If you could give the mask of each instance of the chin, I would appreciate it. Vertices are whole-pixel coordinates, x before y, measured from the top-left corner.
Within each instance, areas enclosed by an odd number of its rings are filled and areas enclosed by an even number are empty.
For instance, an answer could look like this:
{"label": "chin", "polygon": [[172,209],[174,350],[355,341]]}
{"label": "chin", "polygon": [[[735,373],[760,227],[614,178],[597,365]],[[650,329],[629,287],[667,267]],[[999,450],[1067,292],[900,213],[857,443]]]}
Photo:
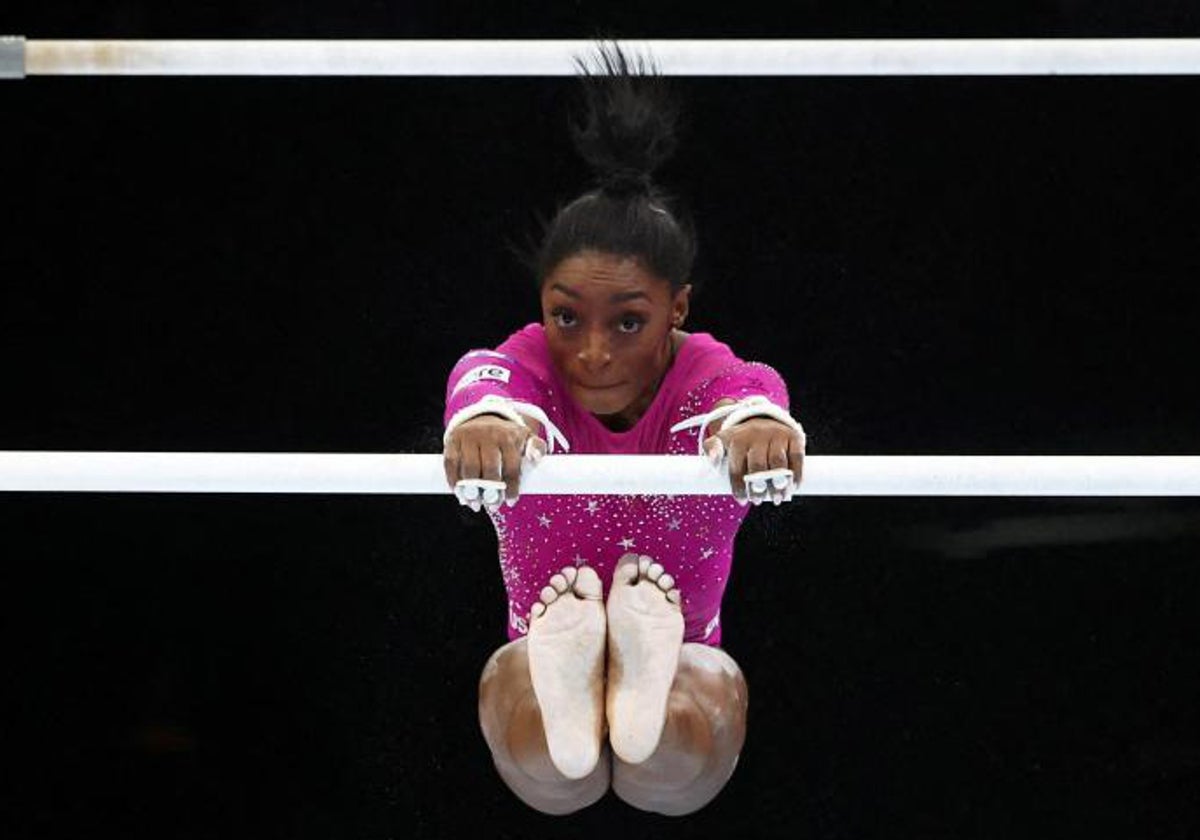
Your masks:
{"label": "chin", "polygon": [[573,395],[577,403],[590,413],[600,415],[608,415],[615,414],[623,410],[629,404],[622,394],[616,393],[608,394],[577,390]]}

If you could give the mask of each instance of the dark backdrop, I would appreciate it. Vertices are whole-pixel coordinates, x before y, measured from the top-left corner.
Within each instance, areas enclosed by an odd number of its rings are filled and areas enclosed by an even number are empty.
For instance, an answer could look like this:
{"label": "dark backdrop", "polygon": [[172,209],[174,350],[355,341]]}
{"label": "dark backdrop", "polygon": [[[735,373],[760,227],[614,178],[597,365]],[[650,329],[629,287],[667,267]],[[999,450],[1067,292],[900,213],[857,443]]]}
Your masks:
{"label": "dark backdrop", "polygon": [[[726,614],[727,647],[747,672],[752,690],[751,735],[735,778],[708,810],[679,821],[640,815],[611,799],[569,820],[542,818],[519,805],[495,778],[473,716],[478,669],[503,636],[503,600],[490,527],[444,500],[426,498],[10,495],[0,498],[7,622],[6,747],[17,766],[1,798],[15,836],[65,836],[84,829],[160,836],[421,837],[595,833],[849,837],[929,835],[1191,837],[1199,827],[1200,743],[1194,621],[1199,510],[1194,500],[811,500],[754,514],[742,534]],[[0,161],[7,190],[0,269],[0,449],[434,451],[446,372],[464,349],[492,344],[537,315],[533,285],[513,253],[586,179],[563,130],[574,88],[568,79],[245,80],[34,79],[0,85]],[[685,143],[662,179],[689,202],[701,232],[700,293],[691,324],[785,374],[816,454],[1194,454],[1200,451],[1200,397],[1195,386],[1198,132],[1189,116],[1200,88],[1194,78],[891,79],[679,79],[687,109]],[[34,37],[458,37],[630,35],[775,36],[1196,34],[1196,13],[1182,4],[1149,12],[1059,2],[966,21],[932,5],[917,17],[889,5],[860,17],[797,5],[770,24],[732,10],[632,19],[576,5],[500,17],[361,4],[328,14],[117,5],[0,14],[0,28]]]}

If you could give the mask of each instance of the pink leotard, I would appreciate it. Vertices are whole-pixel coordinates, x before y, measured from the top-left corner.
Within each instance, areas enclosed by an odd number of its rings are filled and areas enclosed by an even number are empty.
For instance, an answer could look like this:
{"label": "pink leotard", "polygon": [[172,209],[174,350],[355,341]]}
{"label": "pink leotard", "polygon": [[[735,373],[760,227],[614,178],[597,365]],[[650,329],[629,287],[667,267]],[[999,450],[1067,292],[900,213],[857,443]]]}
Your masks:
{"label": "pink leotard", "polygon": [[[565,566],[591,565],[608,588],[615,561],[628,552],[651,556],[673,576],[681,595],[686,641],[720,644],[720,603],[730,575],[734,538],[749,509],[730,496],[522,496],[514,507],[503,506],[490,515],[498,536],[500,565],[508,597],[508,636],[513,640],[527,632],[529,610],[551,578]],[[553,367],[542,325],[534,323],[512,335],[496,349],[468,352],[453,368],[448,381],[444,423],[460,409],[491,393],[540,407],[569,442],[570,454],[697,454],[699,430],[693,428],[670,433],[673,424],[710,411],[719,400],[763,396],[785,409],[789,407],[786,385],[776,371],[767,365],[739,360],[728,347],[704,332],[687,336],[646,413],[627,432],[612,431],[572,400]]]}

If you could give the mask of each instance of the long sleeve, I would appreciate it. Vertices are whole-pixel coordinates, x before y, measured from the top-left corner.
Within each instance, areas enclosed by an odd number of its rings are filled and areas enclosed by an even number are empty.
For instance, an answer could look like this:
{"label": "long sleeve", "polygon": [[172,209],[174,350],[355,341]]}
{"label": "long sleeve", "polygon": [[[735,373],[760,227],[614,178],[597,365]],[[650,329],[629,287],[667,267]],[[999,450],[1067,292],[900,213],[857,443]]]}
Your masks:
{"label": "long sleeve", "polygon": [[762,396],[781,408],[791,410],[788,389],[781,375],[771,367],[763,363],[738,360],[722,368],[699,387],[700,404],[706,412],[724,398],[738,401],[754,396]]}
{"label": "long sleeve", "polygon": [[452,370],[447,382],[444,425],[449,427],[457,415],[460,420],[483,413],[500,413],[516,418],[512,411],[541,425],[539,432],[547,443],[549,452],[570,450],[570,443],[558,428],[562,421],[560,408],[555,403],[549,382],[548,359],[539,325],[529,325],[511,336],[495,350],[473,350],[462,357]]}
{"label": "long sleeve", "polygon": [[514,356],[491,350],[474,350],[464,355],[452,369],[447,382],[445,409],[443,420],[444,424],[458,411],[481,400],[485,396],[492,395],[537,406],[545,410],[549,403],[549,389],[546,383],[534,374]]}

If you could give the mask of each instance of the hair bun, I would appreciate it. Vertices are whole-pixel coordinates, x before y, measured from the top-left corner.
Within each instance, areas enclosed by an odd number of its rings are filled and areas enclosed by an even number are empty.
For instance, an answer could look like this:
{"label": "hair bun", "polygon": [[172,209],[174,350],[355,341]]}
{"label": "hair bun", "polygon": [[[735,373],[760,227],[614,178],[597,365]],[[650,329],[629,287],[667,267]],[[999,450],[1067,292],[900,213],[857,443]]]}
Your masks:
{"label": "hair bun", "polygon": [[584,91],[586,110],[583,119],[571,125],[572,138],[577,151],[593,170],[601,191],[614,196],[649,194],[653,189],[652,175],[674,152],[677,146],[676,131],[679,108],[653,63],[641,57],[630,60],[616,44],[599,44],[594,66],[577,59]]}
{"label": "hair bun", "polygon": [[630,169],[623,170],[613,170],[603,174],[599,178],[601,191],[619,197],[637,195],[650,195],[653,183],[649,173]]}

